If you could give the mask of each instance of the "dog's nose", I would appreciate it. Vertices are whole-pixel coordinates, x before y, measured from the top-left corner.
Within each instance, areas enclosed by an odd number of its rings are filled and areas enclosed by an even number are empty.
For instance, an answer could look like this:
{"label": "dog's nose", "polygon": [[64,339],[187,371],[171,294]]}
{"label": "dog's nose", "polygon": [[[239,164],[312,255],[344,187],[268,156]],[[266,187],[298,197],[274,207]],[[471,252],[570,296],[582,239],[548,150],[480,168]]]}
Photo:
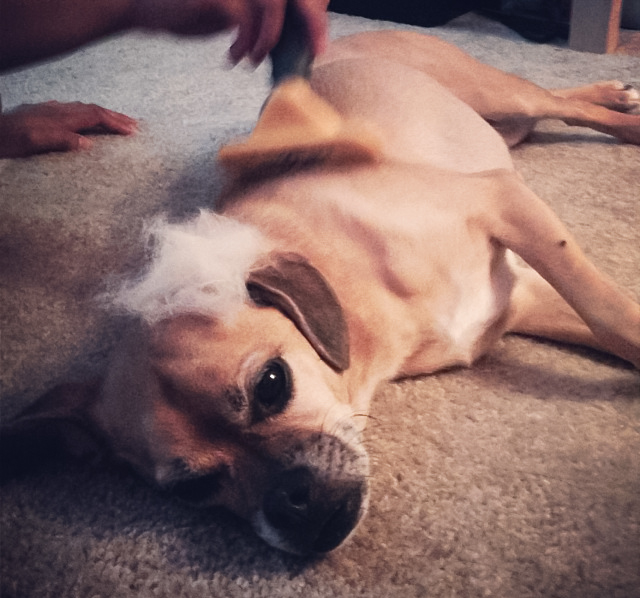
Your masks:
{"label": "dog's nose", "polygon": [[355,527],[360,517],[363,498],[366,491],[361,480],[331,480],[321,479],[311,470],[303,466],[282,472],[264,498],[263,513],[268,523],[285,542],[292,552],[303,554],[328,552],[340,545]]}

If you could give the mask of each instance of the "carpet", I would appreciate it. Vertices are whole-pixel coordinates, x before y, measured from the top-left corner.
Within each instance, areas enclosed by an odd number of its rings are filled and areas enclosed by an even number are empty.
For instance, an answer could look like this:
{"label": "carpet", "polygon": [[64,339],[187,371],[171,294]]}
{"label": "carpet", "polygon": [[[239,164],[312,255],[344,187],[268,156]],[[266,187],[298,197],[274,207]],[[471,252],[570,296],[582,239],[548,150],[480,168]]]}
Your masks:
{"label": "carpet", "polygon": [[[222,511],[198,511],[170,499],[119,467],[87,463],[60,463],[7,483],[1,490],[0,595],[4,598],[289,597],[504,597],[631,598],[640,596],[640,375],[623,362],[596,352],[519,337],[508,337],[473,368],[453,370],[380,388],[365,440],[372,456],[372,494],[369,515],[350,542],[324,558],[300,559],[269,548],[242,521]],[[178,218],[213,204],[222,184],[214,163],[217,148],[227,139],[249,131],[268,92],[268,69],[228,68],[225,57],[229,39],[179,41],[172,37],[129,34],[97,44],[63,59],[7,74],[0,81],[4,107],[47,100],[94,102],[141,119],[141,131],[132,138],[99,136],[90,152],[0,161],[0,339],[3,419],[9,418],[59,381],[87,379],[99,373],[121,326],[94,301],[107,279],[135,268],[141,261],[140,232],[144,220],[162,211]],[[588,130],[547,122],[513,155],[528,184],[551,204],[598,266],[640,296],[640,149]],[[640,58],[581,54],[560,45],[534,45],[501,25],[470,14],[428,31],[454,43],[483,61],[550,87],[572,86],[600,79],[618,79],[640,86]],[[389,25],[360,18],[332,14],[331,32],[335,36]]]}

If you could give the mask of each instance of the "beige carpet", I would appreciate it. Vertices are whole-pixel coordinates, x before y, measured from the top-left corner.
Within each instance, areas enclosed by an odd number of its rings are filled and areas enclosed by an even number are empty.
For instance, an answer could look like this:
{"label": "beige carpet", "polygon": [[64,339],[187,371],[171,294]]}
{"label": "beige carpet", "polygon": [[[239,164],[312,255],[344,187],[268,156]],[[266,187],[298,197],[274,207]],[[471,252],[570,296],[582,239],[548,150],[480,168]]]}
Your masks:
{"label": "beige carpet", "polygon": [[[266,547],[245,524],[222,512],[198,512],[171,501],[126,472],[104,466],[63,464],[11,482],[2,488],[0,594],[3,598],[78,597],[376,597],[505,597],[630,598],[640,596],[640,374],[614,358],[521,338],[509,338],[472,370],[458,370],[383,388],[376,402],[366,441],[374,458],[370,515],[350,543],[323,559],[299,560]],[[2,415],[6,419],[60,380],[86,378],[100,371],[118,328],[92,301],[106,278],[137,263],[140,222],[161,210],[178,216],[211,204],[220,185],[213,160],[219,143],[250,128],[268,91],[266,70],[227,69],[224,62],[225,39],[179,43],[170,38],[129,36],[107,42],[65,59],[0,78],[4,106],[50,99],[92,101],[142,119],[141,133],[133,138],[101,137],[88,153],[0,162],[0,296]],[[640,149],[582,129],[550,123],[514,153],[518,165],[529,184],[555,208],[599,266],[640,296]],[[554,88],[614,77],[640,86],[640,58],[581,54],[559,46],[530,44],[501,26],[471,15],[432,31],[487,62]],[[383,26],[379,23],[337,15],[331,19],[333,35]]]}

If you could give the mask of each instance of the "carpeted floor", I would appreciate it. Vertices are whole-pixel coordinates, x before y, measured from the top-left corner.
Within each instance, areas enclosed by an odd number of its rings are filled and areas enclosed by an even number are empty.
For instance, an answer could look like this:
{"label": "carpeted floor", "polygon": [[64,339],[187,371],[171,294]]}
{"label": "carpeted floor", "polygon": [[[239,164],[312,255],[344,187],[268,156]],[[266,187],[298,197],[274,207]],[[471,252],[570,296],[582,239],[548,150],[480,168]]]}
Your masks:
{"label": "carpeted floor", "polygon": [[[370,515],[350,543],[321,560],[299,560],[266,547],[243,523],[222,512],[200,512],[171,501],[126,472],[104,466],[63,464],[12,482],[2,488],[0,594],[3,598],[248,597],[504,597],[631,598],[640,596],[640,374],[619,361],[593,352],[511,337],[475,367],[383,387],[376,403],[366,441],[374,458]],[[141,221],[160,210],[180,216],[212,203],[220,185],[213,158],[221,142],[250,128],[267,93],[267,69],[226,68],[224,54],[229,39],[187,42],[133,35],[108,41],[64,59],[0,78],[4,106],[51,99],[92,101],[142,119],[141,132],[134,138],[100,137],[91,152],[0,162],[0,310],[3,419],[9,417],[59,380],[87,378],[100,371],[118,328],[93,301],[106,278],[136,265]],[[599,267],[640,296],[640,148],[622,144],[596,133],[550,122],[514,153],[524,178],[564,219]],[[556,45],[532,45],[498,24],[467,15],[432,31],[489,63],[549,87],[571,86],[597,79],[619,79],[640,86],[640,58],[581,54]],[[334,36],[385,25],[342,16],[331,17]]]}

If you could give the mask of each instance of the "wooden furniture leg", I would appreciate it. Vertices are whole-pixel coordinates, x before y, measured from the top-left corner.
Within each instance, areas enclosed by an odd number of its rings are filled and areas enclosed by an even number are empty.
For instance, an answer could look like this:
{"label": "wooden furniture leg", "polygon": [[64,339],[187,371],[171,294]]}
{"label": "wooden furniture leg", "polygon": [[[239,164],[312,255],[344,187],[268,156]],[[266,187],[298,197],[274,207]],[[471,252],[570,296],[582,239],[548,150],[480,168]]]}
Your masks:
{"label": "wooden furniture leg", "polygon": [[574,50],[598,53],[613,53],[618,46],[622,0],[573,0],[570,24],[569,47]]}

